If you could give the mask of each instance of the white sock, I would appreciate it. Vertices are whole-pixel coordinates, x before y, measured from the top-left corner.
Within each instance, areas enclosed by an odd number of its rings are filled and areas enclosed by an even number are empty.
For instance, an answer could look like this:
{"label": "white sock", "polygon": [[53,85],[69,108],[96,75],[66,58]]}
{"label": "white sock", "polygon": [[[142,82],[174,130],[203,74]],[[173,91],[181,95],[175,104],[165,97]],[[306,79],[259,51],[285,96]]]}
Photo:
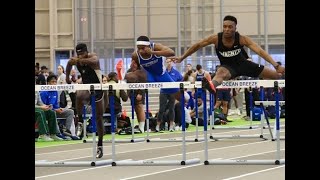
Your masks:
{"label": "white sock", "polygon": [[159,131],[159,127],[160,129],[159,125],[156,125],[156,130]]}
{"label": "white sock", "polygon": [[139,122],[139,129],[140,129],[143,134],[144,132],[145,122]]}

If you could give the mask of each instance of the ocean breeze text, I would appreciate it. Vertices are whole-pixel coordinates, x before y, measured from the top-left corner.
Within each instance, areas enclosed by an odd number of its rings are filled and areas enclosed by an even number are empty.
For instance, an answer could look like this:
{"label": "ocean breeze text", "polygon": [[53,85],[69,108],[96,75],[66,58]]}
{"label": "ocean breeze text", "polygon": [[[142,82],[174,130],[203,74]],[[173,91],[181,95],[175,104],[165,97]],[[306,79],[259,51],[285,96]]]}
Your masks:
{"label": "ocean breeze text", "polygon": [[129,84],[129,89],[141,89],[156,88],[162,88],[163,86],[163,84],[161,83],[156,83],[148,84],[149,83],[144,84],[146,83],[142,84],[137,83],[135,84]]}
{"label": "ocean breeze text", "polygon": [[257,82],[252,82],[248,81],[250,82],[242,81],[243,82],[239,81],[229,81],[231,82],[226,81],[222,83],[221,86],[217,86],[219,87],[223,86],[228,87],[232,87],[237,86],[235,87],[248,86],[255,87],[257,86]]}
{"label": "ocean breeze text", "polygon": [[48,91],[54,91],[69,90],[74,90],[74,86],[72,85],[66,85],[58,86],[60,85],[56,86],[57,85],[50,86],[50,85],[48,86],[41,86],[41,90],[43,91],[47,90],[46,91],[50,90]]}

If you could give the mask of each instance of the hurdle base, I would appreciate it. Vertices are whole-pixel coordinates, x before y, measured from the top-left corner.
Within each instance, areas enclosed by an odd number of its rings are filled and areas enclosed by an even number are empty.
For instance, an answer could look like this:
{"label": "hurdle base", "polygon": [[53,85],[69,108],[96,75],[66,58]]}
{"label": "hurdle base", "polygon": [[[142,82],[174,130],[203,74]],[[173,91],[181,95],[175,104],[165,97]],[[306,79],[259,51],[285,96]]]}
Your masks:
{"label": "hurdle base", "polygon": [[258,138],[266,140],[268,139],[262,136],[264,135],[220,135],[218,136],[210,136],[210,139],[216,140],[217,139],[238,139],[245,138],[243,139],[250,138]]}
{"label": "hurdle base", "polygon": [[[172,138],[166,139],[162,139],[158,138],[160,139],[147,139],[147,142],[182,142],[183,140],[179,138]],[[185,139],[186,142],[200,142],[205,140],[202,138],[195,139],[197,138],[193,139]]]}
{"label": "hurdle base", "polygon": [[194,142],[200,142],[204,141],[204,138],[196,138],[195,137]]}
{"label": "hurdle base", "polygon": [[118,161],[112,162],[112,166],[167,166],[174,165],[172,166],[181,165],[187,165],[200,163],[200,159],[196,158],[195,159],[185,160],[187,161],[175,160],[154,160],[156,161],[150,160],[138,160],[136,161],[132,160],[122,161]]}
{"label": "hurdle base", "polygon": [[108,165],[112,163],[112,162],[111,158],[110,160],[105,160],[95,161],[51,161],[53,162],[45,161],[35,161],[35,167],[82,167],[97,166]]}
{"label": "hurdle base", "polygon": [[[280,137],[279,140],[285,140],[285,137]],[[276,141],[278,139],[272,139],[272,141]]]}
{"label": "hurdle base", "polygon": [[[142,142],[146,140],[143,138],[138,138],[134,139],[115,139],[115,143],[127,143]],[[112,140],[103,140],[103,143],[112,143]],[[91,143],[94,141],[92,140],[87,140],[82,142],[86,143]]]}
{"label": "hurdle base", "polygon": [[280,165],[285,164],[285,159],[279,159],[281,160],[276,160],[275,163],[276,165]]}
{"label": "hurdle base", "polygon": [[[275,165],[284,164],[285,162],[285,160],[284,159],[278,160],[241,160],[243,159],[231,160],[226,159],[224,160],[208,160],[206,165]],[[205,162],[206,164],[206,161]]]}
{"label": "hurdle base", "polygon": [[239,130],[244,129],[242,130],[249,129],[256,129],[261,127],[257,126],[249,126],[247,127],[212,127],[212,130],[217,129],[215,130],[220,129],[224,129],[228,130],[233,129],[241,129]]}

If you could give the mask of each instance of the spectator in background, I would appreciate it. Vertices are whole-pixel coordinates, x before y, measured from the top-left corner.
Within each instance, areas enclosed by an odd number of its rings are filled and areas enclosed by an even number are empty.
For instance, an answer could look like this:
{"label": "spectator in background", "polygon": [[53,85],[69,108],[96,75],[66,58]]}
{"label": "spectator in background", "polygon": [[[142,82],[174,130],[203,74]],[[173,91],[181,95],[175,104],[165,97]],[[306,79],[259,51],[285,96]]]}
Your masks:
{"label": "spectator in background", "polygon": [[[40,92],[41,100],[42,100],[44,104],[51,106],[56,113],[57,117],[62,118],[66,118],[66,127],[69,132],[71,135],[70,137],[74,140],[79,140],[81,139],[77,136],[76,135],[75,130],[74,115],[74,111],[71,109],[66,108],[62,108],[59,106],[58,99],[58,91],[42,91]],[[49,75],[47,79],[48,86],[49,85],[56,85],[57,83],[57,77],[54,75]]]}
{"label": "spectator in background", "polygon": [[38,76],[37,80],[37,84],[42,85],[46,85],[47,81],[46,80],[49,74],[48,72],[48,68],[45,66],[41,66],[40,70],[40,74]]}
{"label": "spectator in background", "polygon": [[[63,139],[57,136],[57,122],[56,115],[55,111],[52,110],[52,106],[43,104],[38,91],[35,91],[35,115],[36,123],[38,123],[39,127],[39,136],[38,141],[51,141],[56,140],[56,141],[60,140],[64,140]],[[47,122],[48,120],[48,124]]]}

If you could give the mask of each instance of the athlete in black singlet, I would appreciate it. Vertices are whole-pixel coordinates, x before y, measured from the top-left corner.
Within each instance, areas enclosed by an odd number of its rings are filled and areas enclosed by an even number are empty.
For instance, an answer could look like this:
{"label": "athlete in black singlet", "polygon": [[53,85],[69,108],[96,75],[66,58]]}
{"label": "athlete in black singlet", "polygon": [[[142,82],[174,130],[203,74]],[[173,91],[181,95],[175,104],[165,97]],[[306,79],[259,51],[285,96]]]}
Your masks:
{"label": "athlete in black singlet", "polygon": [[[175,62],[179,63],[183,61],[184,59],[203,47],[213,44],[215,45],[217,55],[220,61],[221,66],[220,66],[211,82],[204,78],[202,82],[211,93],[215,93],[215,88],[223,82],[221,81],[225,81],[235,77],[243,75],[251,77],[259,77],[269,79],[280,79],[282,75],[285,71],[285,68],[274,61],[271,56],[254,42],[247,36],[241,35],[236,31],[237,19],[233,16],[228,15],[224,17],[223,24],[223,31],[215,35],[211,35],[208,37],[191,46],[183,55],[179,57],[175,57]],[[275,70],[263,66],[247,60],[243,52],[243,46],[247,47],[260,56],[272,65],[274,66]]]}
{"label": "athlete in black singlet", "polygon": [[[98,57],[93,53],[88,52],[86,44],[81,43],[76,46],[77,57],[71,57],[67,64],[66,71],[66,77],[68,77],[73,65],[75,65],[80,73],[82,78],[82,84],[92,84],[97,83],[102,84],[102,76]],[[95,90],[96,114],[96,121],[98,136],[98,145],[96,158],[101,158],[103,155],[103,146],[102,144],[104,132],[103,121],[103,115],[105,108],[103,107],[107,105],[107,95],[104,95],[104,92],[100,90]],[[82,110],[84,103],[90,103],[90,90],[77,90],[76,103],[76,107],[79,118],[79,121],[83,122],[82,117]],[[68,84],[71,84],[70,78],[66,78]]]}

